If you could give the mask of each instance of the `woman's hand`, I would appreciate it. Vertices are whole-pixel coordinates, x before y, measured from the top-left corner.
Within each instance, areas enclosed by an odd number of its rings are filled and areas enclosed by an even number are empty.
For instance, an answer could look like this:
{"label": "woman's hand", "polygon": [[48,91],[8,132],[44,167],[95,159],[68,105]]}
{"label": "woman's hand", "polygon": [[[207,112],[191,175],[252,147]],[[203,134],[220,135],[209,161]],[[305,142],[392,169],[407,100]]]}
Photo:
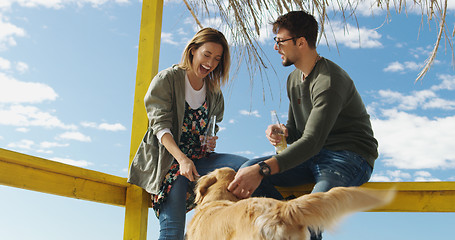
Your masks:
{"label": "woman's hand", "polygon": [[[207,150],[205,151],[209,152],[213,152],[215,150],[216,146],[216,140],[219,138],[216,136],[208,136],[207,139]],[[204,142],[205,136],[201,135],[200,137],[201,145]]]}
{"label": "woman's hand", "polygon": [[178,160],[180,168],[180,175],[182,175],[186,177],[189,181],[193,181],[197,180],[200,176],[197,171],[193,161],[186,157],[184,159]]}
{"label": "woman's hand", "polygon": [[180,171],[179,169],[180,175],[181,175],[185,176],[188,180],[193,181],[200,177],[200,176],[197,171],[193,161],[186,156],[180,149],[175,142],[171,134],[167,133],[165,133],[162,137],[161,142],[162,140],[162,143],[165,147],[177,161],[179,163]]}

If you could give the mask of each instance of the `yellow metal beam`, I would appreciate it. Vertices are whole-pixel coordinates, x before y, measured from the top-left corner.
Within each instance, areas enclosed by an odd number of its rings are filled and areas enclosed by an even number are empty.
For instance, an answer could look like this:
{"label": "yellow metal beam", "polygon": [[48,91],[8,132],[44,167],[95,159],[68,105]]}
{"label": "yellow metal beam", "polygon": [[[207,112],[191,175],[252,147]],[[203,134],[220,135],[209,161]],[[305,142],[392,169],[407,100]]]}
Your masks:
{"label": "yellow metal beam", "polygon": [[46,193],[90,201],[120,206],[125,206],[125,201],[126,189],[130,184],[126,183],[126,179],[119,177],[77,167],[11,151],[0,148],[0,184],[20,188]]}
{"label": "yellow metal beam", "polygon": [[[134,102],[129,164],[131,164],[133,158],[147,128],[148,124],[144,103],[144,97],[153,76],[158,73],[161,33],[163,9],[163,0],[143,0],[141,23],[140,30],[138,56],[138,60]],[[127,188],[124,234],[124,240],[145,240],[147,236],[148,209],[150,201],[150,195],[142,189],[135,186]]]}

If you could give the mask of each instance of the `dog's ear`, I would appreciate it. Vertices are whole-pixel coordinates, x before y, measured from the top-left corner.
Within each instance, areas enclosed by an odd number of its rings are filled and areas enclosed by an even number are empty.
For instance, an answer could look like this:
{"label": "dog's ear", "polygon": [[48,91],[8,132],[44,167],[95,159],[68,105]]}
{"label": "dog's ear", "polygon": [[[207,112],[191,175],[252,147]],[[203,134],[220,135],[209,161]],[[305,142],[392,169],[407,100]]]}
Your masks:
{"label": "dog's ear", "polygon": [[197,204],[201,203],[209,187],[217,182],[217,179],[215,175],[214,174],[210,174],[205,176],[204,176],[198,181],[196,189],[196,194],[195,203]]}

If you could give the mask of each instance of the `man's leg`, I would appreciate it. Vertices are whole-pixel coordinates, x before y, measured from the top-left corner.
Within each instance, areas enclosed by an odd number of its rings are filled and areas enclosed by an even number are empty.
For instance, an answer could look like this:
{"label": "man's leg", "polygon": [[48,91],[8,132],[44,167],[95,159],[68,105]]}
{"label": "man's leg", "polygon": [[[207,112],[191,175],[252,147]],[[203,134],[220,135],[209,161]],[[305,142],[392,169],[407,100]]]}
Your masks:
{"label": "man's leg", "polygon": [[326,192],[332,188],[341,186],[345,187],[354,186],[359,186],[365,183],[370,179],[372,171],[372,167],[358,154],[348,151],[333,151],[322,149],[315,159],[315,165],[313,169],[313,174],[316,179],[316,184],[312,192]]}
{"label": "man's leg", "polygon": [[[371,166],[359,155],[355,153],[347,151],[332,151],[323,149],[319,154],[314,157],[313,173],[316,179],[316,184],[311,193],[320,192],[327,192],[332,188],[342,186],[346,187],[351,186],[359,186],[368,181],[371,176],[372,170]],[[310,230],[311,234],[311,240],[318,240],[322,239],[322,233]]]}

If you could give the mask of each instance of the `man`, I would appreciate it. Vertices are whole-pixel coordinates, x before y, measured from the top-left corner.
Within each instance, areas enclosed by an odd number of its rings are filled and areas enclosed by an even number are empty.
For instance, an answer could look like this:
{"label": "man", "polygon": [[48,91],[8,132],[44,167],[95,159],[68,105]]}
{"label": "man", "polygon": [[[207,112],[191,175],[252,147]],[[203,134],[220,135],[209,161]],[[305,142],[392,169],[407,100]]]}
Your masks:
{"label": "man", "polygon": [[[307,183],[316,183],[312,192],[324,192],[338,186],[358,186],[368,181],[371,175],[375,160],[378,156],[377,149],[377,142],[373,135],[369,116],[361,98],[348,74],[341,68],[329,60],[319,56],[316,49],[316,43],[318,32],[318,23],[312,15],[302,11],[294,11],[279,17],[273,24],[273,31],[276,35],[274,48],[280,54],[284,67],[293,65],[297,68],[288,76],[287,89],[289,104],[288,120],[286,126],[282,125],[289,147],[276,155],[267,157],[250,160],[243,165],[227,189],[240,198],[246,198],[252,195],[271,197],[277,199],[284,199],[274,186],[295,186]],[[269,125],[265,134],[273,146],[280,142],[280,137],[276,132],[277,125]],[[321,239],[320,235],[313,235],[311,239]]]}

